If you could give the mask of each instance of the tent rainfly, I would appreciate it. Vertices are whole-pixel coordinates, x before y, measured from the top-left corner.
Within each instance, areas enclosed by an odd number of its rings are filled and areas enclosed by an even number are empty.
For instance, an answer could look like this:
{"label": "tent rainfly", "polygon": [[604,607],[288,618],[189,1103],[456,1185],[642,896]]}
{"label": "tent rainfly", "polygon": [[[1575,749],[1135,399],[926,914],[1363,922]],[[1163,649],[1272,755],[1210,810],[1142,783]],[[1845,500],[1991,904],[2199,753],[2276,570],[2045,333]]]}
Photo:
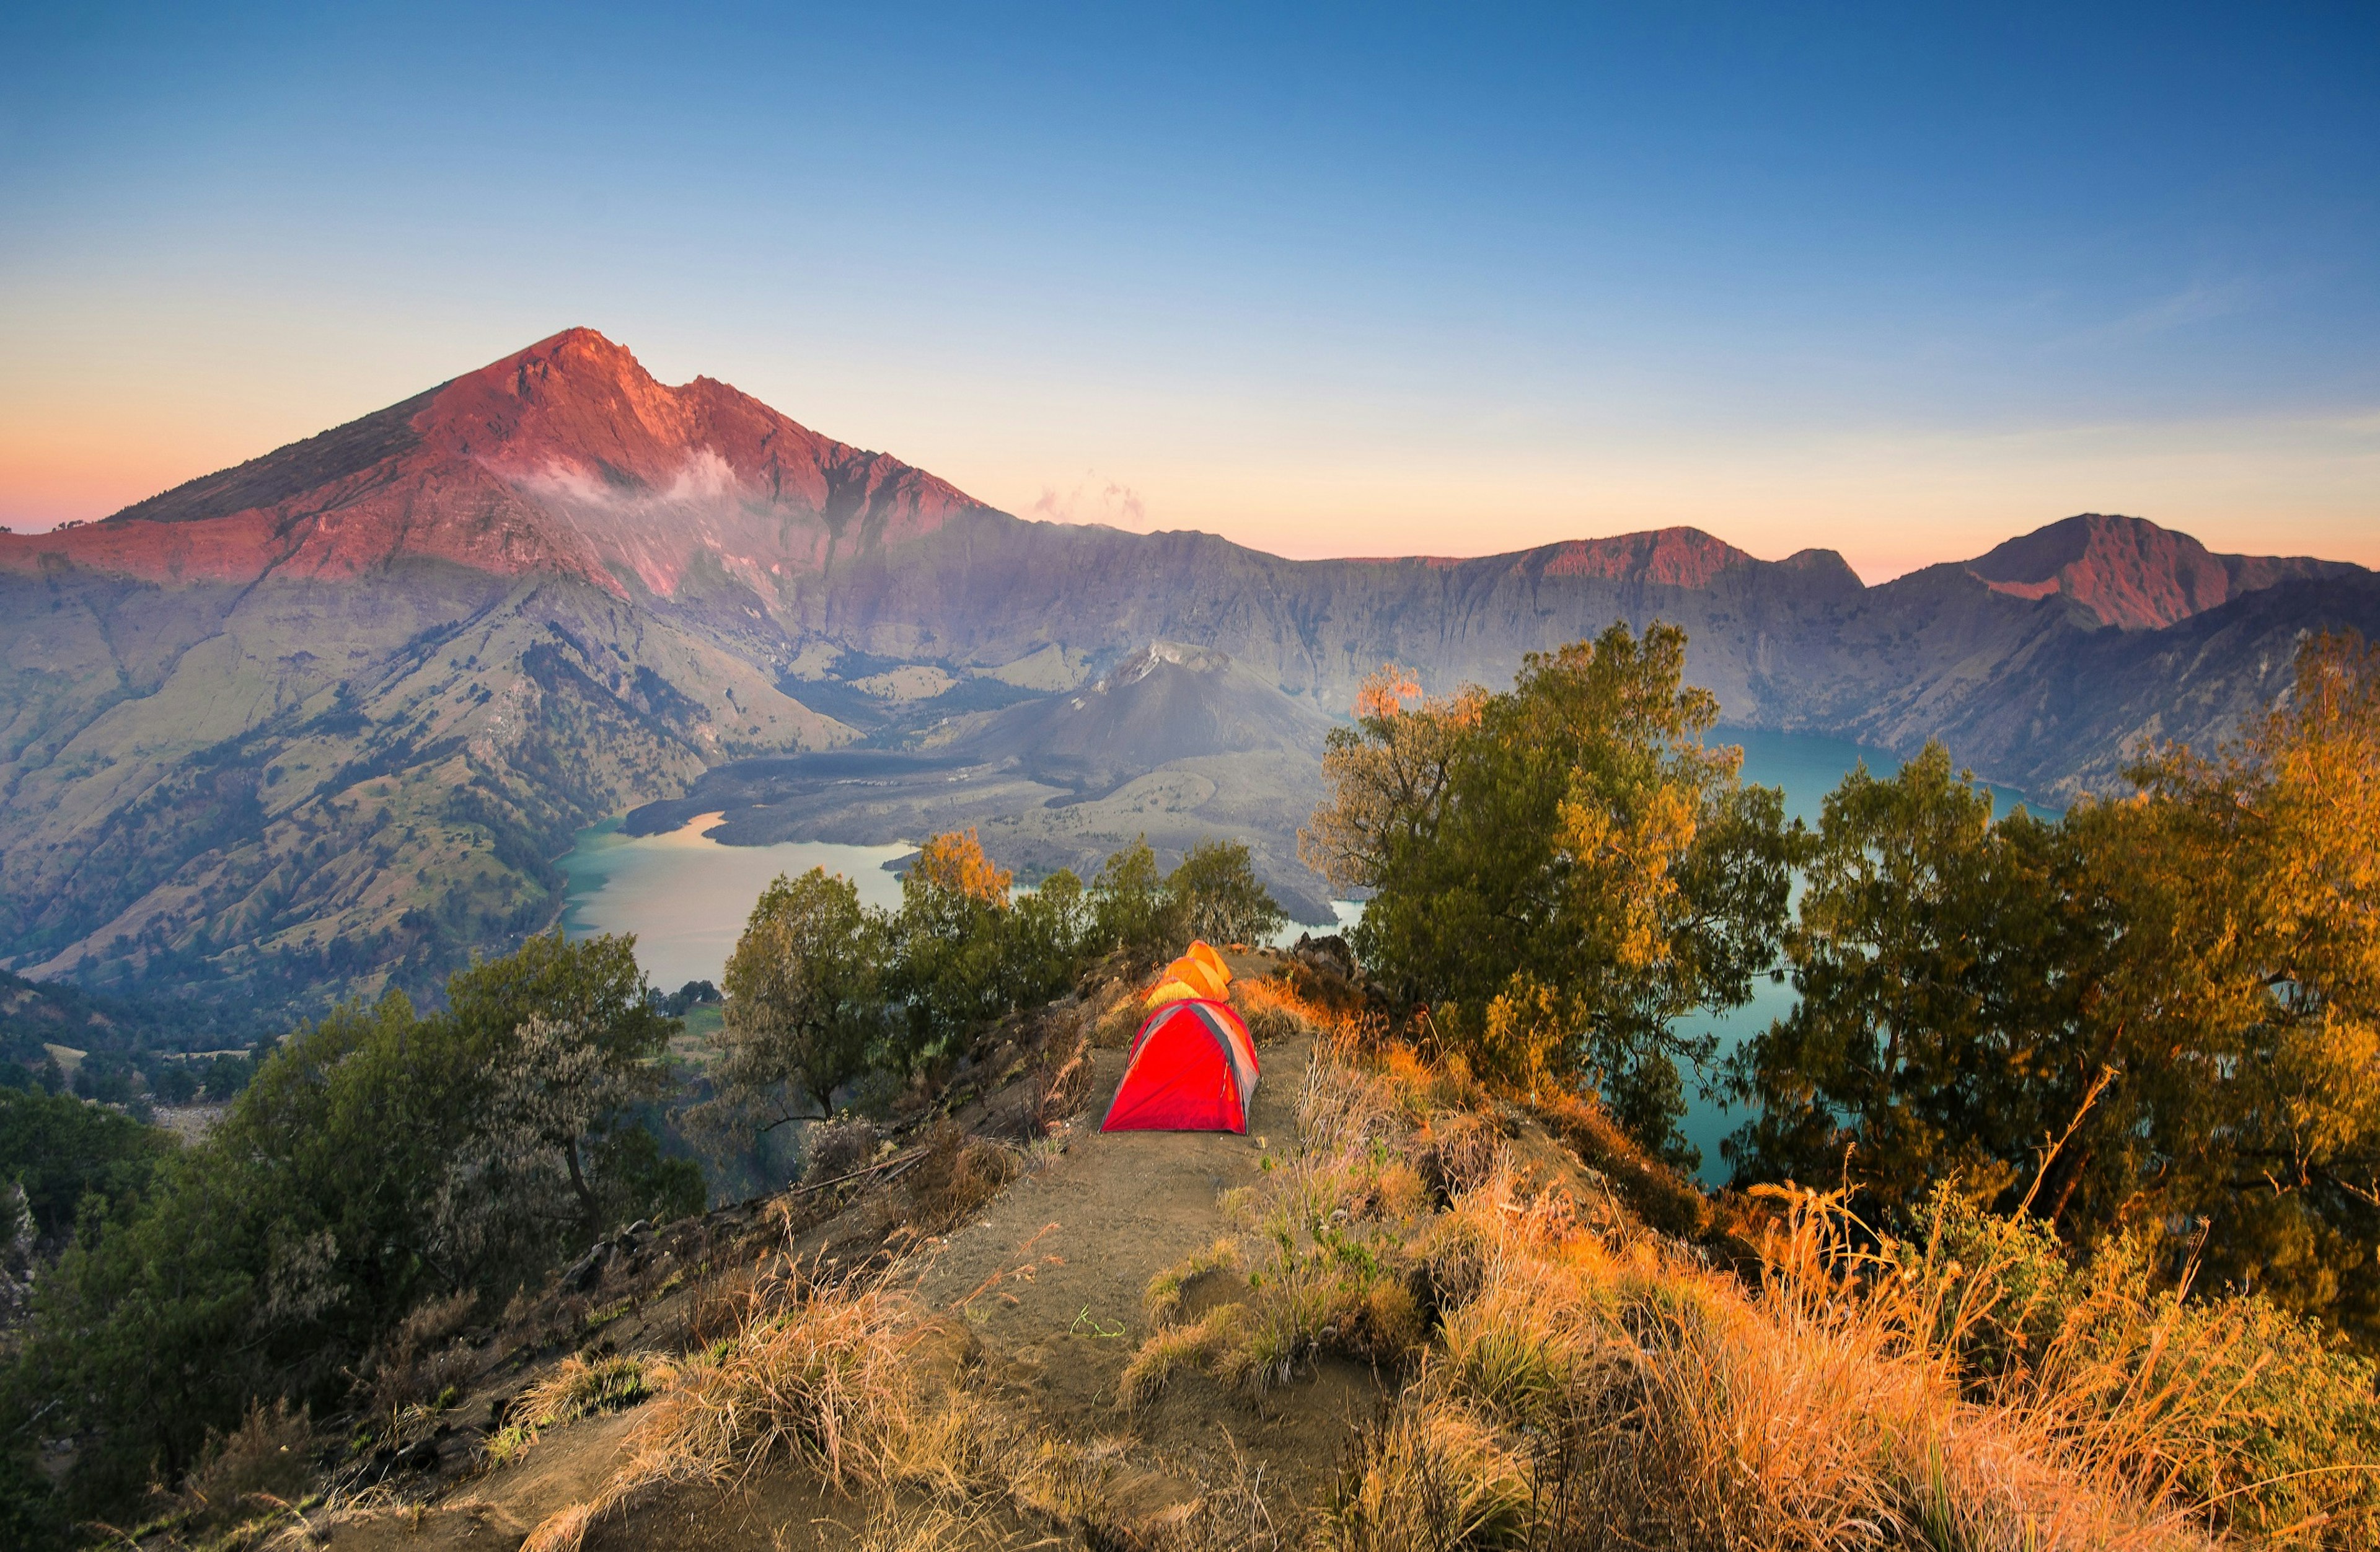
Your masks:
{"label": "tent rainfly", "polygon": [[1134,1130],[1227,1131],[1245,1134],[1258,1073],[1253,1042],[1244,1023],[1226,1002],[1193,997],[1166,1001],[1148,1015],[1135,1037],[1122,1081],[1102,1123],[1102,1132]]}
{"label": "tent rainfly", "polygon": [[1194,942],[1184,955],[1172,962],[1145,1000],[1145,1008],[1153,1010],[1169,1001],[1194,998],[1219,1001],[1224,999],[1232,974],[1220,954],[1202,940]]}

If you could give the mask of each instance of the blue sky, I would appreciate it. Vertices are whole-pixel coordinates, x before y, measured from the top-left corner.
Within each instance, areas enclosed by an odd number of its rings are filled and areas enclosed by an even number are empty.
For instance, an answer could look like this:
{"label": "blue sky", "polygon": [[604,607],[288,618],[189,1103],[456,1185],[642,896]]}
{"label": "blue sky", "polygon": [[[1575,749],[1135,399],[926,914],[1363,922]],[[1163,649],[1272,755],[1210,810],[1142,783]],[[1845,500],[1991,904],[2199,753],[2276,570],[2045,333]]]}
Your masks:
{"label": "blue sky", "polygon": [[720,376],[833,436],[897,453],[1011,510],[1148,527],[1201,527],[1290,553],[1475,552],[1685,521],[1769,556],[1824,544],[1876,579],[2084,509],[2137,512],[2228,548],[2380,560],[2380,9],[2373,6],[1658,6],[1613,8],[705,8],[224,7],[67,6],[0,20],[0,511],[20,527],[91,515],[380,406],[575,323],[621,339],[667,381]]}

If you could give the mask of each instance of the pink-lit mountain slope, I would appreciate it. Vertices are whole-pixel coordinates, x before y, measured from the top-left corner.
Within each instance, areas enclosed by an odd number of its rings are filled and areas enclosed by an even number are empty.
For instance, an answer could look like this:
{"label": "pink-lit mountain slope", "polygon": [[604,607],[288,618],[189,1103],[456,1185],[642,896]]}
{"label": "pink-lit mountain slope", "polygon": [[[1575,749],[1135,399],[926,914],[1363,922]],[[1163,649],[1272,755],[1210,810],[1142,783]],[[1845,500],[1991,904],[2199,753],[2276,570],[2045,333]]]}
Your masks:
{"label": "pink-lit mountain slope", "polygon": [[[774,818],[730,817],[730,834],[905,840],[895,821],[976,822],[1058,856],[1059,822],[992,826],[999,802],[1109,804],[1116,833],[1246,835],[1287,899],[1318,900],[1292,840],[1320,784],[1312,737],[1384,661],[1409,665],[1432,687],[1507,683],[1524,653],[1658,618],[1689,630],[1689,671],[1739,723],[1841,734],[1903,750],[1936,735],[1980,770],[2050,797],[2108,787],[2143,737],[2218,738],[2277,690],[2301,635],[2331,624],[2380,632],[2380,584],[2337,563],[2221,556],[2143,520],[2084,515],[1871,589],[1825,550],[1767,562],[1690,527],[1585,540],[1493,557],[1293,562],[1208,536],[1019,521],[894,458],[832,441],[715,381],[664,386],[600,333],[575,329],[377,413],[66,531],[0,540],[0,964],[30,974],[294,1007],[390,984],[426,988],[468,951],[495,949],[556,919],[572,833],[602,817],[737,785],[718,773],[762,758]],[[1089,686],[1157,642],[1181,651],[1183,726],[1124,741],[1164,769],[1034,763],[1036,732],[1068,721],[1030,703]],[[867,802],[894,759],[907,806]],[[1242,748],[1247,728],[1302,729],[1270,751]],[[857,797],[811,790],[827,770]]]}
{"label": "pink-lit mountain slope", "polygon": [[783,571],[822,572],[849,546],[911,540],[980,504],[920,469],[821,437],[729,386],[703,377],[678,388],[658,383],[626,350],[589,329],[573,329],[395,406],[147,500],[92,526],[0,548],[0,564],[34,565],[39,555],[62,555],[69,564],[160,581],[359,576],[399,559],[443,560],[497,576],[568,575],[625,597],[631,582],[651,594],[673,594],[698,556],[759,582]]}
{"label": "pink-lit mountain slope", "polygon": [[2087,608],[2103,623],[2129,629],[2159,629],[2285,580],[2352,575],[2362,569],[2350,564],[2299,557],[2263,557],[2212,553],[2192,538],[2136,517],[2088,514],[2070,517],[1998,545],[1966,567],[1995,591],[2027,599],[2061,595]]}

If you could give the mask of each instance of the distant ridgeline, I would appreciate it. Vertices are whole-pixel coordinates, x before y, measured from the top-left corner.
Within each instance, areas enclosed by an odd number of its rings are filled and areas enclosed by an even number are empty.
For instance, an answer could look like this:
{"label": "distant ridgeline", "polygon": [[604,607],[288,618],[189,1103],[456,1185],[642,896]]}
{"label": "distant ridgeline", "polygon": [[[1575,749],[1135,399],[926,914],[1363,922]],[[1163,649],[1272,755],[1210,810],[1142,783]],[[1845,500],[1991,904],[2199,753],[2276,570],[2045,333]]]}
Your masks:
{"label": "distant ridgeline", "polygon": [[1169,867],[1205,836],[1245,841],[1258,876],[1300,921],[1328,920],[1327,893],[1296,858],[1295,831],[1322,795],[1323,741],[1383,662],[1405,663],[1424,692],[1509,684],[1526,655],[1658,619],[1687,632],[1685,672],[1732,725],[1831,734],[1908,756],[1937,738],[1958,763],[2055,805],[2113,789],[2143,740],[2212,747],[2273,702],[2307,631],[2348,627],[2380,637],[2380,577],[2343,562],[2226,555],[2135,517],[2072,516],[1989,552],[1869,588],[1829,551],[1765,562],[1692,528],[1618,536],[1473,559],[1290,561],[1206,536],[1020,521],[892,456],[832,441],[714,380],[664,386],[601,334],[576,329],[385,410],[67,531],[0,538],[0,964],[39,980],[193,1001],[224,1025],[261,1026],[394,987],[434,1005],[447,973],[557,921],[574,833],[649,805],[649,825],[722,809],[722,840],[885,843],[968,825],[1021,878],[1087,868],[1143,833]]}

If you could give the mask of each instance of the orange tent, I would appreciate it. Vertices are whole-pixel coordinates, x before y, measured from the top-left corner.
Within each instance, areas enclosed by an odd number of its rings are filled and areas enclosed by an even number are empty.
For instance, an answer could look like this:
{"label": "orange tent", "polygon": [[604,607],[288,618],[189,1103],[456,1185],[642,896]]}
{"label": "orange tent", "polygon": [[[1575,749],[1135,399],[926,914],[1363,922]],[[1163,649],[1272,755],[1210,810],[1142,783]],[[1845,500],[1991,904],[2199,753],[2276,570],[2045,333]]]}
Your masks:
{"label": "orange tent", "polygon": [[1203,940],[1193,940],[1184,957],[1194,960],[1205,965],[1212,972],[1220,985],[1227,985],[1232,978],[1232,973],[1220,952]]}
{"label": "orange tent", "polygon": [[1232,974],[1215,951],[1202,941],[1194,942],[1186,953],[1170,964],[1145,1000],[1145,1007],[1153,1009],[1164,1003],[1189,998],[1222,1001]]}

